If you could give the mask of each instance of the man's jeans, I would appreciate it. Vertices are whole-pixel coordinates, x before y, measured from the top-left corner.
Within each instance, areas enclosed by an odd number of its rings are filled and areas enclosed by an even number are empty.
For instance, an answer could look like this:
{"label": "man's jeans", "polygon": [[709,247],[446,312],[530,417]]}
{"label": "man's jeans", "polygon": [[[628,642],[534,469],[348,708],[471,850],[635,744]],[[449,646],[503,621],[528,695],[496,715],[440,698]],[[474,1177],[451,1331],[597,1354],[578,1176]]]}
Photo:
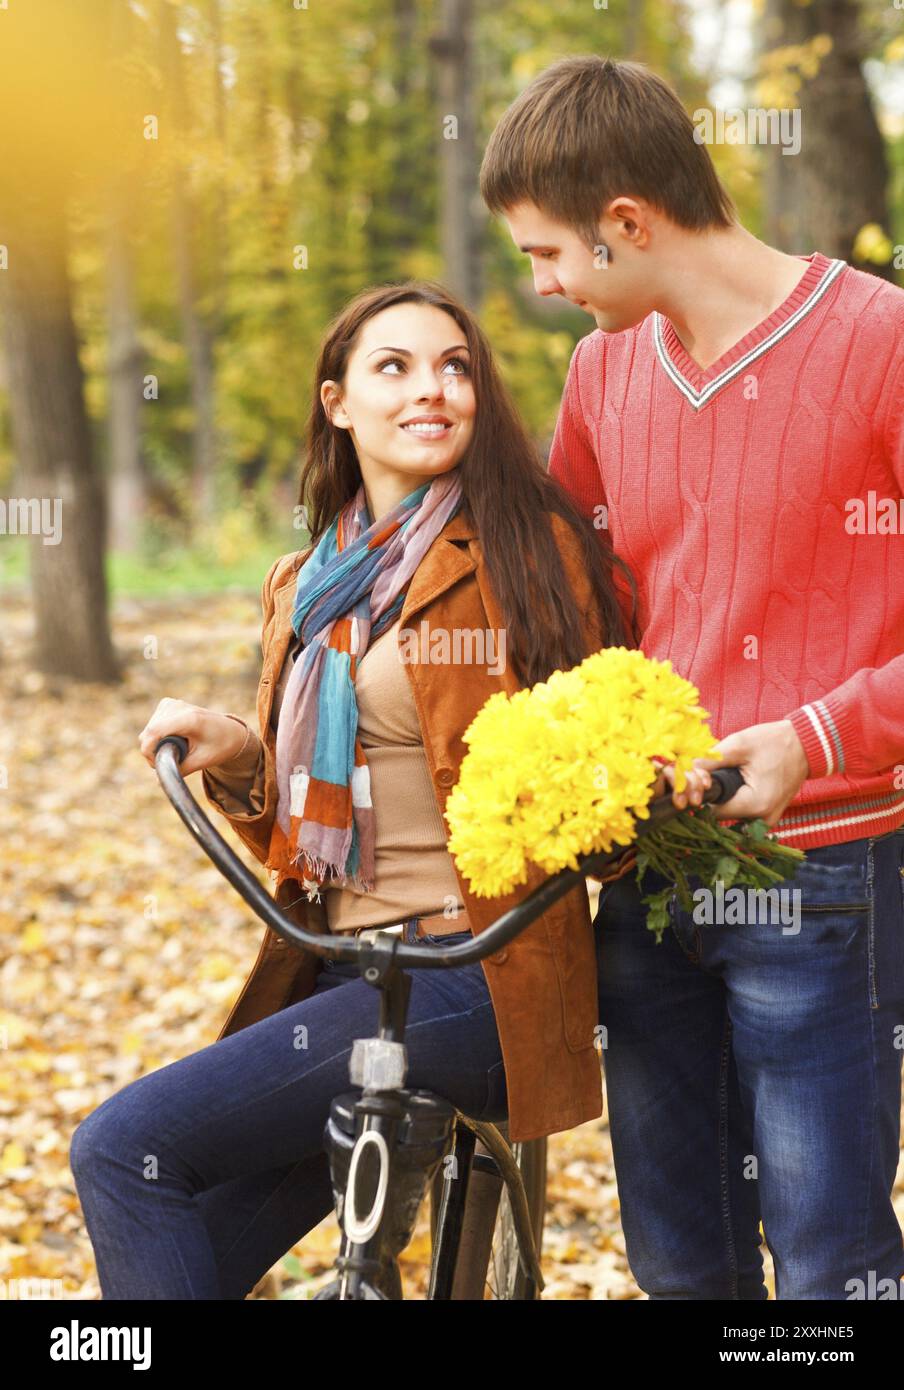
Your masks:
{"label": "man's jeans", "polygon": [[[884,835],[813,849],[785,885],[785,922],[753,910],[737,925],[722,924],[700,925],[674,901],[661,945],[647,928],[634,873],[603,887],[596,923],[604,1067],[616,1174],[627,1253],[634,1276],[652,1300],[764,1300],[759,1224],[773,1254],[778,1299],[848,1299],[861,1279],[867,1289],[904,1276],[901,1230],[890,1201],[899,1157],[902,1055],[904,1047],[904,829]],[[667,880],[649,871],[643,887],[657,891]],[[791,889],[799,889],[797,923]]]}
{"label": "man's jeans", "polygon": [[[181,1059],[138,1078],[107,1099],[75,1128],[69,1158],[92,1242],[103,1299],[242,1300],[275,1262],[334,1208],[323,1133],[332,1097],[350,1089],[349,1060],[353,1039],[377,1035],[379,992],[358,977],[356,964],[331,964],[319,972],[315,994]],[[506,1116],[505,1076],[493,1008],[480,962],[443,971],[412,971],[406,1038],[408,1062],[407,1087],[432,1089],[471,1117],[498,1121]],[[419,938],[425,949],[470,938],[467,933]]]}

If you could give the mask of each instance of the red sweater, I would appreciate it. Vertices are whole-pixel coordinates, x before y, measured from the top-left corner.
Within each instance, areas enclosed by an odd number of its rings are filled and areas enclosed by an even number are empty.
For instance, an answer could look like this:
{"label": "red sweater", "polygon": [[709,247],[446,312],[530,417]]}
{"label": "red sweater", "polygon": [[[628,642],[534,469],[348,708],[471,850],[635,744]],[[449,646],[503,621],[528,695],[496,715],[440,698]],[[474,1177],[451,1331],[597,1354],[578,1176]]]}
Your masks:
{"label": "red sweater", "polygon": [[811,774],[772,831],[783,841],[803,849],[889,832],[904,824],[904,372],[904,290],[817,252],[801,258],[804,276],[781,306],[702,373],[684,350],[669,320],[654,311],[634,328],[611,335],[597,329],[579,342],[572,357],[550,456],[550,472],[568,488],[583,512],[608,526],[614,549],[630,565],[639,586],[642,649],[696,685],[717,740],[754,724],[789,718],[803,743]]}

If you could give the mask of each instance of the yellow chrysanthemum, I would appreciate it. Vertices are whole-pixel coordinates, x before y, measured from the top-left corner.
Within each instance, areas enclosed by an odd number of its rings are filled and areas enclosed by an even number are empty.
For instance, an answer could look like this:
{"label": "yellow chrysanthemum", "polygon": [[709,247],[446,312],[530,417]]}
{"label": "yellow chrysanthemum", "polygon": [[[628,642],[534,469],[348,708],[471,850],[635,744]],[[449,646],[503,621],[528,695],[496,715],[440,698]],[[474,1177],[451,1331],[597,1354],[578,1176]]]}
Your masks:
{"label": "yellow chrysanthemum", "polygon": [[697,757],[716,757],[716,744],[707,725],[708,712],[699,706],[697,688],[674,672],[669,661],[656,661],[635,650],[615,646],[596,653],[571,670],[553,672],[547,681],[509,695],[499,691],[488,699],[463,736],[468,748],[458,781],[446,803],[450,850],[476,896],[499,897],[526,881],[530,861],[550,876],[565,867],[576,867],[579,856],[633,842],[636,818],[646,818],[654,780],[653,757],[675,762],[677,791],[685,787],[685,774]]}

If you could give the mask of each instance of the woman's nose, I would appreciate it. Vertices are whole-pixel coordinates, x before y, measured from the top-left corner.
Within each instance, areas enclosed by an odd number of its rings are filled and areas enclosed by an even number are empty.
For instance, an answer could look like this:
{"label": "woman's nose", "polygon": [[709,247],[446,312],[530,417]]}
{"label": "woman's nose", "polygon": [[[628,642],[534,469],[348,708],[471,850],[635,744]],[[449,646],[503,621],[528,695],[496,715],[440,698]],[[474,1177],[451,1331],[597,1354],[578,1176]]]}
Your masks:
{"label": "woman's nose", "polygon": [[442,378],[429,371],[417,382],[418,394],[418,399],[441,400],[445,398],[446,383]]}

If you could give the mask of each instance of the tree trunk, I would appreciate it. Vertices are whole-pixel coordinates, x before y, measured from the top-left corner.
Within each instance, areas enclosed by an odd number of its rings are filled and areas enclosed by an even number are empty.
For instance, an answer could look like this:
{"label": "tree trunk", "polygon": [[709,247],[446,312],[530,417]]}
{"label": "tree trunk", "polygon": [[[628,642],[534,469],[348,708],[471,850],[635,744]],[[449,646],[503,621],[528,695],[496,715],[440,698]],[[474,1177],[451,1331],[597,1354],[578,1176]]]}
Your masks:
{"label": "tree trunk", "polygon": [[196,209],[182,161],[184,151],[192,147],[186,86],[173,6],[164,1],[159,6],[163,72],[170,97],[169,116],[173,123],[172,146],[175,152],[172,167],[171,195],[177,290],[190,370],[190,388],[194,417],[192,444],[192,491],[195,519],[207,523],[214,517],[216,448],[214,418],[214,381],[212,337],[198,304],[197,273],[193,234],[196,223]]}
{"label": "tree trunk", "polygon": [[418,204],[418,181],[425,176],[426,170],[412,155],[415,144],[405,126],[410,119],[414,83],[412,79],[422,55],[417,52],[417,0],[393,0],[391,22],[393,39],[391,52],[392,80],[397,95],[392,130],[395,157],[391,173],[392,183],[386,194],[393,219],[393,256],[400,259],[419,246],[422,235]]}
{"label": "tree trunk", "polygon": [[67,234],[64,202],[54,207],[45,193],[40,203],[25,191],[5,189],[2,220],[10,267],[0,278],[13,443],[30,518],[28,525],[35,614],[34,664],[42,671],[88,681],[114,681],[121,675],[110,639],[104,561],[106,509],[103,481],[95,466],[67,274]]}
{"label": "tree trunk", "polygon": [[109,537],[112,548],[125,553],[137,551],[146,502],[141,452],[142,358],[135,301],[134,268],[131,248],[130,182],[123,178],[116,182],[111,192],[107,264],[109,345],[108,354],[109,400],[109,497],[110,514]]}
{"label": "tree trunk", "polygon": [[220,0],[208,0],[207,13],[211,36],[211,98],[214,116],[213,125],[221,172],[212,199],[212,211],[209,215],[207,245],[210,308],[207,316],[212,342],[216,342],[225,322],[226,314],[226,268],[229,257],[228,232],[227,169],[228,145],[226,102],[221,69],[224,55]]}
{"label": "tree trunk", "polygon": [[479,303],[482,218],[479,213],[478,174],[474,112],[473,31],[473,0],[441,0],[441,30],[431,39],[430,45],[439,69],[441,192],[440,200],[441,238],[445,283],[471,307],[476,309]]}
{"label": "tree trunk", "polygon": [[776,47],[807,44],[818,35],[827,35],[833,43],[830,51],[819,59],[819,71],[811,78],[802,75],[799,96],[801,135],[800,153],[784,155],[777,146],[766,147],[764,238],[788,253],[804,253],[815,249],[884,278],[893,279],[893,269],[854,259],[854,241],[863,225],[875,223],[888,232],[887,167],[885,150],[862,69],[857,6],[849,0],[816,0],[804,7],[792,0],[767,0],[760,27],[760,48],[764,53]]}

